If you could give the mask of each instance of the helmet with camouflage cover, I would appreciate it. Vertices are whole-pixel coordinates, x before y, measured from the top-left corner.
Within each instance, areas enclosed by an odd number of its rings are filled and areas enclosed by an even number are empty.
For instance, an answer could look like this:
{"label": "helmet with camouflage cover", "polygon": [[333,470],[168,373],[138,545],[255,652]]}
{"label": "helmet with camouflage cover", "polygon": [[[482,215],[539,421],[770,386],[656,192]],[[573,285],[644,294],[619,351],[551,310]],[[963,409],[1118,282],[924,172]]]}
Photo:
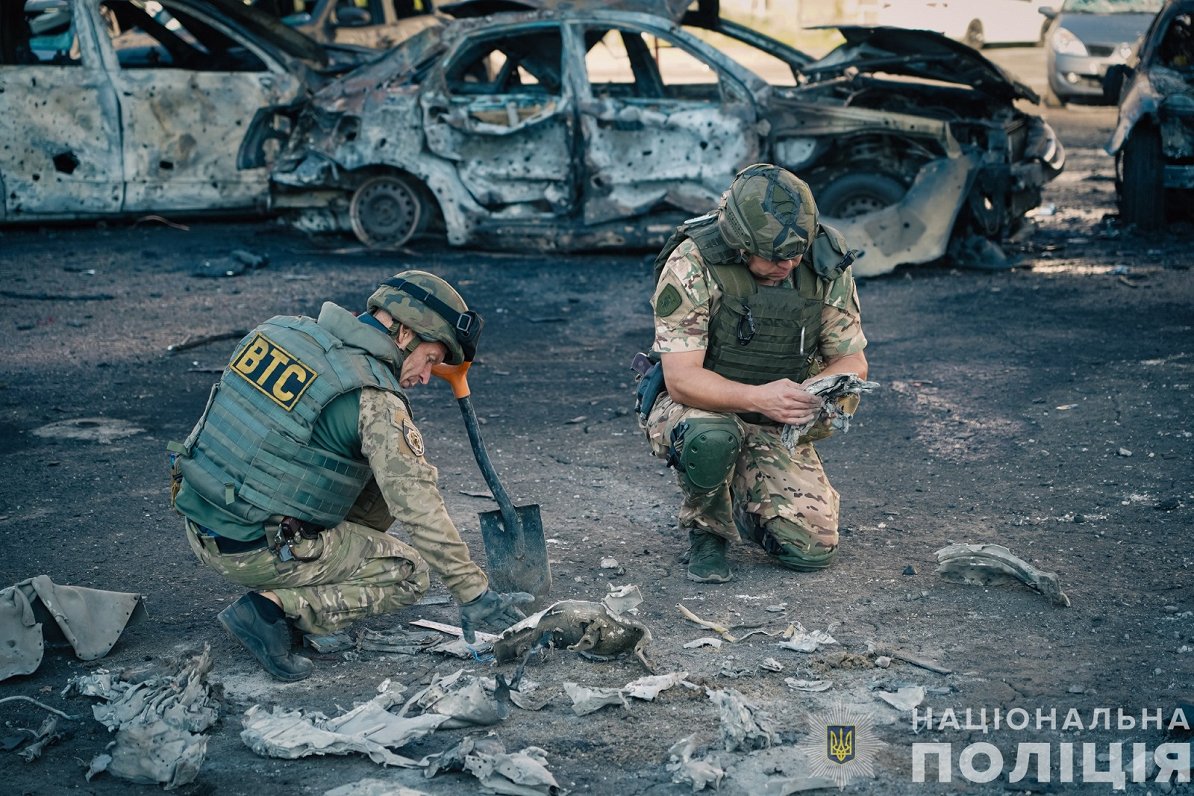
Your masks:
{"label": "helmet with camouflage cover", "polygon": [[[407,270],[399,273],[380,284],[367,301],[368,310],[384,309],[399,323],[413,331],[420,340],[442,342],[447,348],[446,363],[454,365],[473,360],[483,321],[477,313],[470,311],[460,294],[441,278],[422,270]],[[397,334],[397,325],[392,332]]]}
{"label": "helmet with camouflage cover", "polygon": [[731,247],[771,261],[799,259],[815,237],[818,220],[817,209],[811,191],[805,182],[779,166],[761,163],[749,166],[738,173],[718,207],[718,227],[725,242]]}

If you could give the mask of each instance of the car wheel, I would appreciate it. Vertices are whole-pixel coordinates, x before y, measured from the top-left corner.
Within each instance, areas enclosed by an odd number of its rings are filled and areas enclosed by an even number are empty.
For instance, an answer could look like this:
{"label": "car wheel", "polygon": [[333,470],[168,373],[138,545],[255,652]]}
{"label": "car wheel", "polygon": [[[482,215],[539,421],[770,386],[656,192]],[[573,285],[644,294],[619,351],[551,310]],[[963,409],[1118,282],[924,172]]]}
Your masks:
{"label": "car wheel", "polygon": [[388,248],[402,246],[420,229],[425,213],[424,203],[418,191],[408,180],[396,175],[384,175],[370,178],[356,189],[350,203],[350,218],[353,231],[361,242],[373,248]]}
{"label": "car wheel", "polygon": [[1122,185],[1120,199],[1120,211],[1123,222],[1136,225],[1140,230],[1156,230],[1165,224],[1165,198],[1163,178],[1164,165],[1160,135],[1154,127],[1146,126],[1133,131],[1123,147],[1122,170]]}
{"label": "car wheel", "polygon": [[982,22],[976,19],[970,22],[967,28],[963,38],[964,43],[977,50],[981,50],[985,43],[985,37]]}
{"label": "car wheel", "polygon": [[820,190],[814,190],[814,197],[820,212],[830,217],[846,219],[855,217],[899,203],[906,193],[906,188],[899,180],[881,173],[859,173],[855,172],[839,177],[821,185]]}
{"label": "car wheel", "polygon": [[1043,101],[1046,107],[1053,108],[1060,108],[1064,107],[1064,102],[1061,98],[1050,85],[1046,85]]}

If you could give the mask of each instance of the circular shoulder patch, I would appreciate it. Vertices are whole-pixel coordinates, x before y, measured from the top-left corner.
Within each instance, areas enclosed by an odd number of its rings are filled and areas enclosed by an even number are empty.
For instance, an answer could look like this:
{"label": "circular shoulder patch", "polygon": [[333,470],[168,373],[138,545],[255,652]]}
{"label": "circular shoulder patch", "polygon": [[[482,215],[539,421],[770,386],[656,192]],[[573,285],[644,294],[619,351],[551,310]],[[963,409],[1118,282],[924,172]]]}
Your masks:
{"label": "circular shoulder patch", "polygon": [[423,439],[419,431],[408,418],[403,418],[401,430],[404,440],[414,455],[421,457],[425,454],[425,447]]}

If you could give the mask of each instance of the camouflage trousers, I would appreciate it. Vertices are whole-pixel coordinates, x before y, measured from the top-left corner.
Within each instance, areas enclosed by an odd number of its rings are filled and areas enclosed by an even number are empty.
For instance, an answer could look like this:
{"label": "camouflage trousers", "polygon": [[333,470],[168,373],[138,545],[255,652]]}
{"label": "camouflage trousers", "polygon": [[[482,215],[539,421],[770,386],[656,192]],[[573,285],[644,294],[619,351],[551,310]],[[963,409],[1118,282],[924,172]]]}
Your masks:
{"label": "camouflage trousers", "polygon": [[747,533],[770,553],[783,556],[774,541],[819,558],[830,554],[838,545],[839,496],[826,477],[819,455],[811,443],[800,443],[791,453],[780,440],[781,426],[751,424],[732,414],[715,413],[684,406],[662,393],[653,408],[645,427],[654,456],[664,458],[668,456],[673,428],[691,417],[730,417],[737,423],[743,441],[735,467],[720,486],[709,492],[693,492],[682,477],[678,479],[685,496],[678,517],[680,528],[698,528],[735,542],[740,541],[740,530]]}
{"label": "camouflage trousers", "polygon": [[428,567],[417,551],[394,536],[370,527],[346,521],[322,533],[314,540],[297,540],[293,548],[296,556],[305,558],[319,555],[315,560],[282,562],[268,547],[235,554],[221,554],[211,536],[204,534],[191,520],[186,520],[187,537],[193,552],[199,560],[231,581],[255,591],[271,591],[280,599],[284,612],[301,631],[314,634],[328,634],[366,616],[391,613],[419,601],[429,587]]}

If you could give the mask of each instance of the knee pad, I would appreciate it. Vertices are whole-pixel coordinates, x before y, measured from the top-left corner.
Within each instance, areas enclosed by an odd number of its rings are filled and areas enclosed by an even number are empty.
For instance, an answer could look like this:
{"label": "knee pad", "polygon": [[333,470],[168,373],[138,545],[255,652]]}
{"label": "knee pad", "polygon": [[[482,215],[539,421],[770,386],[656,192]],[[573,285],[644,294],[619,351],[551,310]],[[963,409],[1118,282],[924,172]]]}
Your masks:
{"label": "knee pad", "polygon": [[797,571],[815,571],[828,567],[836,556],[838,544],[836,531],[831,538],[816,534],[790,521],[777,517],[767,522],[763,532],[761,544],[765,551],[774,557],[781,566]]}
{"label": "knee pad", "polygon": [[676,426],[672,435],[672,444],[669,459],[677,469],[686,488],[699,492],[711,492],[724,482],[736,463],[742,440],[737,422],[730,418],[691,418]]}

